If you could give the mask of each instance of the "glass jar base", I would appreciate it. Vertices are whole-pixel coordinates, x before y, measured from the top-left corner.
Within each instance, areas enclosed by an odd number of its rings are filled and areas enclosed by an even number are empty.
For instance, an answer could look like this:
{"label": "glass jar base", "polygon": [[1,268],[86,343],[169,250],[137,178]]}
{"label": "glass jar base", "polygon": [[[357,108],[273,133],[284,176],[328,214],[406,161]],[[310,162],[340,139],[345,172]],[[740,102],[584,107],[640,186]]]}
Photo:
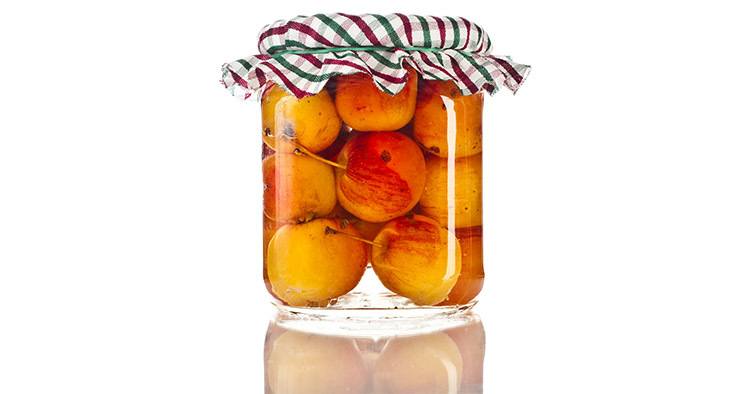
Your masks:
{"label": "glass jar base", "polygon": [[390,293],[369,294],[353,292],[337,299],[336,302],[326,307],[297,307],[284,305],[278,302],[273,302],[278,311],[277,318],[288,328],[334,335],[387,335],[391,332],[397,332],[401,335],[411,335],[446,329],[466,323],[463,318],[469,318],[469,311],[476,305],[477,301],[461,305],[435,306],[420,306],[403,297]]}

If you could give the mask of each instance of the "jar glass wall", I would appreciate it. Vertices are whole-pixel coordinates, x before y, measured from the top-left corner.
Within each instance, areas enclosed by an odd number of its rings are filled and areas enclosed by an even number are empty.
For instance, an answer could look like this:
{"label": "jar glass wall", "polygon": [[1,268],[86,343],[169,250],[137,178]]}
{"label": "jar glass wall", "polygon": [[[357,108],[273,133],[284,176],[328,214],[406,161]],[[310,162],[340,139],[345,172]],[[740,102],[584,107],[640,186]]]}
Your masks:
{"label": "jar glass wall", "polygon": [[423,80],[414,70],[409,70],[406,86],[394,96],[379,90],[368,73],[343,75],[329,81],[324,90],[299,99],[276,84],[267,87],[261,98],[263,143],[263,275],[268,290],[279,303],[290,307],[405,308],[464,305],[471,302],[481,291],[484,276],[482,254],[482,92],[464,96],[452,81]]}

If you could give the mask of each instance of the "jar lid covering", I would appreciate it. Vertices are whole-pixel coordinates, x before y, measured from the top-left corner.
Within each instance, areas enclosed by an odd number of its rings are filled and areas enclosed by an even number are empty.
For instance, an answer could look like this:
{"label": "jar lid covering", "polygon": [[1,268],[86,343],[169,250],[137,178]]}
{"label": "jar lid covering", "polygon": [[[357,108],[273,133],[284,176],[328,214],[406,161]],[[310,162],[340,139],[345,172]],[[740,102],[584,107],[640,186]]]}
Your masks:
{"label": "jar lid covering", "polygon": [[397,14],[383,15],[354,15],[337,13],[305,16],[275,22],[262,29],[258,41],[259,54],[234,61],[223,66],[222,84],[233,94],[248,98],[255,92],[261,90],[270,82],[274,82],[299,98],[320,92],[330,78],[340,75],[360,73],[370,74],[378,88],[390,94],[397,94],[406,85],[407,71],[404,66],[411,66],[427,80],[453,80],[464,95],[473,94],[483,89],[492,94],[502,85],[515,93],[531,70],[529,66],[513,62],[509,57],[498,57],[490,54],[492,44],[488,34],[478,25],[463,18],[422,16]]}

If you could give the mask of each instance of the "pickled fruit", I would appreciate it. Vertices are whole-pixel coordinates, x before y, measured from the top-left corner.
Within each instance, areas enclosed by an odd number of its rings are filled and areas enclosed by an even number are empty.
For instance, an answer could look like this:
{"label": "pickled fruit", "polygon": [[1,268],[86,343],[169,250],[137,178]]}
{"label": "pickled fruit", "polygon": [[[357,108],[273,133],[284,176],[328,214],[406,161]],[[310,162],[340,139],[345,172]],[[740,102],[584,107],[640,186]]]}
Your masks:
{"label": "pickled fruit", "polygon": [[456,283],[445,301],[439,305],[459,305],[468,303],[476,297],[482,289],[484,280],[483,260],[482,227],[474,227],[476,228],[460,229],[456,229],[456,236],[461,247],[462,257],[461,261],[462,263],[461,272]]}
{"label": "pickled fruit", "polygon": [[356,286],[363,274],[368,260],[368,245],[350,236],[361,236],[351,227],[344,228],[340,220],[321,218],[306,223],[285,225],[278,229],[269,242],[266,262],[268,279],[274,295],[291,306],[325,306],[331,300],[347,293]]}
{"label": "pickled fruit", "polygon": [[360,394],[364,392],[369,379],[366,367],[352,339],[317,335],[294,331],[286,331],[273,340],[272,346],[267,350],[266,371],[266,380],[272,394],[321,394],[344,393]]}
{"label": "pickled fruit", "polygon": [[333,143],[323,150],[316,153],[321,157],[328,160],[335,161],[338,155],[342,148],[348,140],[350,136],[350,132],[342,130],[337,138]]}
{"label": "pickled fruit", "polygon": [[336,194],[334,173],[332,167],[313,158],[292,153],[278,153],[263,159],[264,205],[264,214],[275,221],[284,222],[300,222],[327,215],[332,211],[336,204]]}
{"label": "pickled fruit", "polygon": [[375,223],[362,220],[353,215],[347,211],[339,204],[337,204],[332,213],[329,214],[328,217],[342,219],[346,225],[354,227],[361,235],[365,240],[373,240],[385,223]]}
{"label": "pickled fruit", "polygon": [[455,236],[432,219],[421,215],[410,215],[395,219],[387,223],[374,239],[371,262],[375,272],[384,286],[395,293],[408,298],[418,305],[434,305],[444,301],[457,281],[461,268],[461,248]]}
{"label": "pickled fruit", "polygon": [[342,124],[330,95],[324,90],[317,94],[299,99],[285,91],[277,85],[273,85],[264,94],[262,98],[262,116],[263,142],[276,151],[289,152],[294,150],[296,143],[313,152],[319,152],[333,143],[339,134]]}
{"label": "pickled fruit", "polygon": [[263,277],[266,288],[270,293],[272,290],[268,279],[267,268],[267,255],[268,245],[271,239],[275,233],[279,226],[279,223],[270,219],[264,215],[263,218],[263,243],[262,247],[263,255],[262,257],[263,261]]}
{"label": "pickled fruit", "polygon": [[435,81],[427,80],[421,82],[419,91],[413,125],[414,138],[429,151],[443,158],[447,158],[449,154],[449,142],[455,144],[455,158],[474,155],[482,151],[482,119],[483,97],[482,93],[463,96],[456,86],[452,81]]}
{"label": "pickled fruit", "polygon": [[384,223],[376,223],[368,222],[361,220],[353,220],[350,225],[354,227],[361,234],[363,238],[369,240],[373,240],[377,235],[384,225]]}
{"label": "pickled fruit", "polygon": [[393,95],[380,91],[373,81],[371,75],[362,73],[342,76],[337,78],[335,101],[336,108],[343,121],[352,128],[359,131],[393,131],[404,127],[413,117],[416,104],[418,75],[414,70],[409,69],[407,76],[407,85],[398,93]]}
{"label": "pickled fruit", "polygon": [[263,243],[262,247],[263,251],[263,259],[265,260],[267,253],[268,245],[271,239],[275,233],[279,226],[278,223],[270,219],[264,215],[263,220]]}
{"label": "pickled fruit", "polygon": [[378,393],[401,394],[460,393],[463,370],[463,360],[459,348],[449,335],[442,332],[436,332],[429,334],[411,337],[394,338],[389,340],[380,356],[376,361],[373,379],[374,392]]}
{"label": "pickled fruit", "polygon": [[384,222],[404,214],[415,206],[423,192],[425,183],[425,163],[423,153],[417,145],[405,135],[395,132],[381,132],[379,133],[360,133],[352,137],[342,149],[338,157],[338,163],[342,168],[336,168],[336,189],[339,202],[345,209],[361,219],[370,222]]}
{"label": "pickled fruit", "polygon": [[[435,219],[444,227],[449,227],[449,214],[455,219],[454,228],[460,228],[482,226],[482,156],[480,154],[454,160],[454,174],[449,181],[449,160],[431,155],[426,159],[426,179],[425,188],[419,202],[419,212]],[[453,188],[453,196],[448,194],[451,187]],[[455,208],[452,212],[448,208]]]}
{"label": "pickled fruit", "polygon": [[317,94],[298,99],[274,84],[263,94],[264,279],[270,292],[283,303],[294,306],[328,306],[358,285],[369,261],[374,269],[359,289],[366,295],[379,280],[385,288],[420,305],[456,305],[468,303],[477,296],[483,285],[482,242],[482,93],[464,97],[452,81],[422,81],[414,70],[408,69],[406,87],[395,96],[379,91],[370,74],[340,75]]}

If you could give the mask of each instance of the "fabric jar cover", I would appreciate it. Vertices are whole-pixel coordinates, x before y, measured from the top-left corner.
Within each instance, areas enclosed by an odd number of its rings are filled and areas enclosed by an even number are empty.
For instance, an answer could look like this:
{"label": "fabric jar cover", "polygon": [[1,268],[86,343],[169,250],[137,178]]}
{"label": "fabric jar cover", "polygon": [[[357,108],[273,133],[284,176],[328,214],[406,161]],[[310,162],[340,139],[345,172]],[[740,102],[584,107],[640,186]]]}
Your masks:
{"label": "fabric jar cover", "polygon": [[222,68],[222,83],[232,94],[248,98],[255,92],[263,90],[269,82],[276,83],[299,98],[320,92],[330,78],[344,74],[365,73],[370,74],[377,87],[388,94],[397,94],[406,85],[407,71],[404,66],[411,66],[427,80],[453,80],[464,96],[483,90],[493,94],[500,85],[515,93],[530,72],[530,66],[513,62],[509,57],[498,57],[490,54],[492,45],[488,34],[478,25],[460,17],[436,17],[398,14],[382,15],[354,15],[338,13],[305,16],[275,22],[262,29],[257,43],[260,53],[226,64]]}

